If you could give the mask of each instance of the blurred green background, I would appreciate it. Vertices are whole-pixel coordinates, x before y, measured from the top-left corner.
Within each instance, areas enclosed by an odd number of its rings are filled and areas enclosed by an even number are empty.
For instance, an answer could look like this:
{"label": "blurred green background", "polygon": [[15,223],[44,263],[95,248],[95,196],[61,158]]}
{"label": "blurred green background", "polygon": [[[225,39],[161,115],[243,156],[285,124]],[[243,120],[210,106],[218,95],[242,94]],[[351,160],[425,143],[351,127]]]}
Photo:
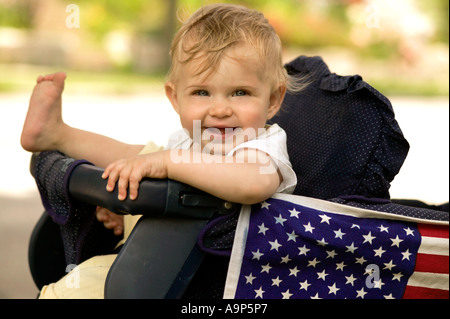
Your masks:
{"label": "blurred green background", "polygon": [[[71,89],[91,90],[94,82],[96,93],[127,93],[144,90],[149,84],[163,80],[168,66],[168,50],[171,38],[181,21],[202,5],[217,1],[194,0],[0,0],[0,92],[23,90],[29,91],[36,75],[62,69],[71,73]],[[238,1],[220,1],[245,5],[262,11],[276,29],[284,44],[286,62],[299,55],[323,55],[333,71],[343,73],[357,73],[383,93],[387,95],[448,95],[449,78],[448,57],[448,22],[449,2],[444,0],[242,0]]]}

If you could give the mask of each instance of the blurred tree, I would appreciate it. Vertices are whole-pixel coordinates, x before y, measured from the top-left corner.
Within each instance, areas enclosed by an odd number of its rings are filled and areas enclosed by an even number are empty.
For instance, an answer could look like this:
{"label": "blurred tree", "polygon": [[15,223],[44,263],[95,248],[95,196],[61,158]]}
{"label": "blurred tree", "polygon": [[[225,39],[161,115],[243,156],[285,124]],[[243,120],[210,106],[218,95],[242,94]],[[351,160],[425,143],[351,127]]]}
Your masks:
{"label": "blurred tree", "polygon": [[433,21],[436,28],[436,31],[432,39],[437,42],[449,43],[449,0],[429,0],[425,1],[417,1],[418,7],[431,17]]}
{"label": "blurred tree", "polygon": [[[353,21],[347,14],[349,9],[356,4],[367,9],[369,2],[361,0],[250,0],[224,0],[220,1],[210,0],[152,0],[129,0],[125,1],[107,0],[77,0],[81,13],[81,23],[97,40],[101,40],[111,30],[124,30],[131,33],[138,33],[167,38],[171,38],[178,24],[177,17],[185,18],[202,5],[210,3],[223,2],[241,4],[260,10],[265,14],[277,30],[285,44],[304,47],[343,46],[352,45],[350,34]],[[0,0],[0,25],[24,28],[32,27],[34,13],[41,0]],[[449,4],[448,0],[418,0],[414,3],[433,20],[436,30],[433,40],[448,43],[448,20]],[[67,5],[74,2],[73,0],[57,0],[62,4]],[[377,47],[383,47],[383,43],[377,43]],[[368,13],[363,11],[359,13],[364,16]],[[384,50],[377,48],[376,52]]]}
{"label": "blurred tree", "polygon": [[[169,66],[168,51],[172,37],[181,22],[203,5],[221,2],[239,4],[262,11],[279,34],[285,48],[297,49],[322,54],[329,48],[341,47],[343,52],[352,52],[354,64],[358,58],[365,65],[369,62],[382,64],[384,68],[375,68],[367,73],[386,73],[384,69],[392,70],[388,65],[405,67],[399,74],[416,67],[436,76],[435,68],[448,64],[448,59],[441,57],[448,52],[449,34],[449,0],[234,0],[128,0],[124,1],[110,0],[0,0],[0,51],[0,57],[7,61],[53,65],[59,63],[69,67],[97,71],[112,70],[148,74],[165,72]],[[74,3],[79,7],[81,28],[77,29],[67,28],[64,23],[67,16],[64,8]],[[23,46],[11,48],[6,42],[17,38],[18,31],[10,28],[19,28],[22,41],[14,41]],[[372,14],[378,14],[379,26],[371,25],[368,20]],[[422,76],[414,76],[425,84],[430,81]],[[443,82],[440,77],[436,82]]]}
{"label": "blurred tree", "polygon": [[[131,0],[124,1],[104,0],[97,0],[93,1],[87,0],[78,0],[77,3],[80,7],[82,13],[81,17],[88,28],[99,37],[103,36],[111,30],[120,29],[133,32],[156,33],[161,33],[163,24],[164,26],[166,6],[167,1],[153,1]],[[62,0],[68,4],[74,1],[71,0]]]}
{"label": "blurred tree", "polygon": [[20,0],[10,1],[12,0],[0,0],[0,26],[6,26],[20,28],[30,28],[32,25],[34,8],[36,3],[34,1]]}

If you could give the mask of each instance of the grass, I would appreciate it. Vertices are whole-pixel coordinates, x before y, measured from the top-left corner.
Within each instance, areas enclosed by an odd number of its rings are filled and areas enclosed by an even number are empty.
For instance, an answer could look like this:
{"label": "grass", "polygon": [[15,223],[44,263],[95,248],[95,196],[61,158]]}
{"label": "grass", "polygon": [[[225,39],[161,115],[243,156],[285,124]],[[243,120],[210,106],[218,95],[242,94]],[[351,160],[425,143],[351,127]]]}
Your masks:
{"label": "grass", "polygon": [[37,76],[60,71],[66,72],[68,76],[66,82],[71,84],[66,86],[66,91],[70,93],[77,92],[105,94],[127,94],[145,92],[152,88],[158,86],[162,87],[162,83],[164,83],[164,75],[150,75],[122,72],[101,72],[74,70],[51,67],[20,64],[0,64],[0,93],[13,92],[31,92],[35,84]]}
{"label": "grass", "polygon": [[380,92],[385,95],[390,96],[400,95],[407,96],[425,96],[429,97],[436,96],[449,96],[449,84],[448,79],[443,81],[437,80],[425,80],[414,78],[407,79],[397,78],[392,79],[386,78],[375,78],[366,77],[364,80],[370,84]]}

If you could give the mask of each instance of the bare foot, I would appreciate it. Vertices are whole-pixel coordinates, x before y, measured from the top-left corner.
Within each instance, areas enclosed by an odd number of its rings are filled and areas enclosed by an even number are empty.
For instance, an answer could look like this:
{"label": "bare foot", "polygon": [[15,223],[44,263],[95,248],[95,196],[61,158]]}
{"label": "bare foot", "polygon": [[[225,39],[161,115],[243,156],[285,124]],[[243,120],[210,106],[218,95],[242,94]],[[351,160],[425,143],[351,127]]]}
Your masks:
{"label": "bare foot", "polygon": [[29,107],[24,124],[21,139],[21,144],[24,149],[31,152],[35,152],[54,149],[57,148],[57,143],[59,136],[58,131],[64,124],[62,120],[61,109],[62,101],[61,97],[64,87],[64,81],[66,77],[66,73],[58,73],[37,77],[37,83],[30,99]]}

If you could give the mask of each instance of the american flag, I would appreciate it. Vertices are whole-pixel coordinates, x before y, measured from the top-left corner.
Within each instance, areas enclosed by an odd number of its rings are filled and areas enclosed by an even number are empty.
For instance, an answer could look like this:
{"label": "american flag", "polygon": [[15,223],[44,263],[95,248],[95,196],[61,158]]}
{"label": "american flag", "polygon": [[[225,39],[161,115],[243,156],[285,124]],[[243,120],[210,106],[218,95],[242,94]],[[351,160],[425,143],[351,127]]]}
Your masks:
{"label": "american flag", "polygon": [[449,223],[415,219],[403,216],[361,209],[334,203],[291,195],[276,194],[274,197],[260,204],[246,207],[242,211],[238,225],[230,263],[224,297],[240,299],[351,299],[449,298],[449,259]]}

